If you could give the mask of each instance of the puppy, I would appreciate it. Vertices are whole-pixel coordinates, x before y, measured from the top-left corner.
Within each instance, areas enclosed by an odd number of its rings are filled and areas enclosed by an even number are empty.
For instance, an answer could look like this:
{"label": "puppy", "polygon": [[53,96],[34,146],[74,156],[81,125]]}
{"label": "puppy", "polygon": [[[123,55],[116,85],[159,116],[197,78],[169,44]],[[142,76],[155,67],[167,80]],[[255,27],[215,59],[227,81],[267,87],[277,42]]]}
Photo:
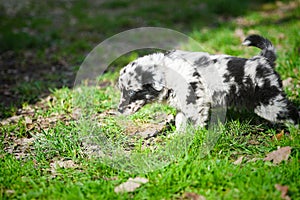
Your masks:
{"label": "puppy", "polygon": [[187,121],[197,126],[205,127],[210,120],[214,108],[223,108],[224,112],[228,108],[234,108],[239,110],[246,109],[273,123],[287,123],[299,124],[299,114],[295,106],[287,99],[282,87],[282,83],[279,74],[274,70],[275,64],[276,56],[274,47],[270,41],[258,35],[250,35],[244,40],[243,44],[247,46],[253,46],[261,49],[260,54],[249,59],[230,56],[228,55],[211,55],[207,53],[199,52],[191,52],[175,50],[167,53],[156,53],[139,58],[125,66],[120,72],[118,83],[121,94],[120,103],[118,107],[119,112],[125,114],[131,114],[136,112],[143,106],[148,103],[156,100],[161,101],[165,100],[178,111],[175,120],[176,128],[184,127]]}

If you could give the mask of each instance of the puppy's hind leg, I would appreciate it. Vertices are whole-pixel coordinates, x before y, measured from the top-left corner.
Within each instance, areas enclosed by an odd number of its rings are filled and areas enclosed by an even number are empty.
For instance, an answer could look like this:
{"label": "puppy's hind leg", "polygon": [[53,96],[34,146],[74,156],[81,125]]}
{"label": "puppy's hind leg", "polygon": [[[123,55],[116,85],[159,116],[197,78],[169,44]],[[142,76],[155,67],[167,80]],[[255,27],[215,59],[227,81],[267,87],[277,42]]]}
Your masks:
{"label": "puppy's hind leg", "polygon": [[300,120],[299,114],[295,106],[286,98],[284,94],[280,93],[270,101],[266,104],[267,103],[261,103],[257,106],[255,108],[254,112],[261,117],[275,123],[290,123],[295,124],[293,125],[299,124]]}

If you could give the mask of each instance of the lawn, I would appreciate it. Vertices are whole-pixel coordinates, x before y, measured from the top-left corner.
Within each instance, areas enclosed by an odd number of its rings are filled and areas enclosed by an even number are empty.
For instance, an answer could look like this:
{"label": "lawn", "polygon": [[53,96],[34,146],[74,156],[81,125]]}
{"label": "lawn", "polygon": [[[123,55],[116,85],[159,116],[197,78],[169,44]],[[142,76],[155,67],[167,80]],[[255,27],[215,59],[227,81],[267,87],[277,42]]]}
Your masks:
{"label": "lawn", "polygon": [[[175,128],[171,120],[176,111],[167,105],[155,103],[146,106],[133,115],[126,117],[118,115],[116,111],[120,96],[116,85],[120,68],[139,56],[156,50],[139,50],[120,57],[111,63],[106,73],[98,77],[96,86],[87,84],[79,88],[73,88],[77,72],[88,53],[102,41],[120,32],[133,28],[148,26],[164,27],[182,32],[201,44],[201,50],[190,43],[183,44],[182,48],[196,51],[200,50],[215,54],[227,54],[243,57],[250,57],[259,53],[258,49],[241,46],[241,42],[249,34],[256,33],[264,36],[271,40],[277,49],[278,56],[276,69],[283,79],[283,85],[288,97],[296,106],[300,107],[300,31],[300,1],[246,1],[230,0],[177,2],[167,0],[163,2],[154,0],[150,2],[120,0],[106,1],[63,1],[37,2],[30,0],[18,4],[14,1],[0,2],[0,20],[1,24],[0,39],[0,121],[0,199],[300,199],[300,129],[293,126],[270,125],[258,117],[245,113],[227,112],[228,119],[215,130],[218,135],[209,152],[205,151],[205,140],[213,131],[204,129],[189,129],[186,134],[192,132],[192,138],[174,134]],[[119,189],[135,177],[141,179],[130,192],[127,186],[123,192]]]}

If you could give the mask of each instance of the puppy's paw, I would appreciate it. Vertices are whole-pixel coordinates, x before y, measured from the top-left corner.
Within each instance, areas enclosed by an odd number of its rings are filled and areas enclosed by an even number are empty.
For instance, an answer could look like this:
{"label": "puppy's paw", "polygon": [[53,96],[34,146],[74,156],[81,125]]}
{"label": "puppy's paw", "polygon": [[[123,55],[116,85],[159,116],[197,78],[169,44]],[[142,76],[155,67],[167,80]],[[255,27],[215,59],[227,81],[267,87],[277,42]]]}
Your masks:
{"label": "puppy's paw", "polygon": [[179,112],[179,114],[178,112],[175,118],[175,122],[176,130],[177,132],[184,131],[187,125],[187,119],[185,115],[183,113]]}

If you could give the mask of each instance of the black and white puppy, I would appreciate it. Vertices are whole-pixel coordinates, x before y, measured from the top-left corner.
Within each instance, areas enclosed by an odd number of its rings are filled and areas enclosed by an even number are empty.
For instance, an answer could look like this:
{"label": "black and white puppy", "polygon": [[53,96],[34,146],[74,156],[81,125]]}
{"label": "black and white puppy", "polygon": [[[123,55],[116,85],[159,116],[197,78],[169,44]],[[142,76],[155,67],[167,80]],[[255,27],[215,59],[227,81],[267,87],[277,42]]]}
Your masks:
{"label": "black and white puppy", "polygon": [[279,74],[274,70],[275,64],[276,56],[274,47],[270,41],[258,35],[250,35],[244,40],[243,44],[249,46],[255,46],[262,50],[260,54],[249,59],[230,56],[228,55],[211,55],[207,53],[199,52],[190,52],[177,50],[166,53],[156,53],[139,58],[130,63],[121,70],[118,84],[121,91],[121,97],[118,111],[124,114],[132,114],[139,110],[143,105],[156,100],[160,101],[165,100],[178,111],[175,121],[177,129],[188,121],[195,125],[203,127],[210,121],[211,109],[218,107],[242,109],[246,109],[273,123],[288,123],[299,124],[299,114],[295,106],[287,99],[282,87],[282,83]]}

